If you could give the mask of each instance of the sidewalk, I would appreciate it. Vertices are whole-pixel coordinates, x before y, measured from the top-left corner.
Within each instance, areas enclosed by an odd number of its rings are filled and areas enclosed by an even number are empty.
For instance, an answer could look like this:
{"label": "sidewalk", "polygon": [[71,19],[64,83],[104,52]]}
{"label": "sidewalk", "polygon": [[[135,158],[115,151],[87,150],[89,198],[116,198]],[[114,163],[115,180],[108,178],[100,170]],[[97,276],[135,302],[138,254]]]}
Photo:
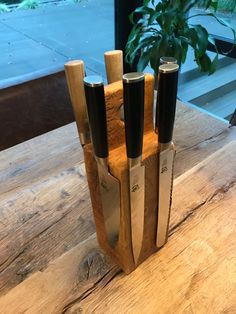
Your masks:
{"label": "sidewalk", "polygon": [[114,32],[113,28],[114,21],[113,4],[113,0],[84,0],[80,3],[69,3],[61,2],[57,5],[46,5],[33,10],[18,10],[0,15],[0,49],[1,53],[0,64],[0,81],[7,84],[7,85],[14,81],[28,80],[26,79],[36,72],[41,73],[45,70],[53,72],[63,68],[64,63],[70,59],[83,59],[86,64],[87,73],[97,73],[104,74],[103,52],[114,48]]}
{"label": "sidewalk", "polygon": [[[51,4],[43,5],[34,10],[18,10],[8,13],[0,14],[0,49],[1,53],[0,64],[0,87],[20,83],[18,82],[26,81],[36,76],[42,76],[46,73],[52,73],[63,69],[64,63],[70,59],[84,59],[86,66],[87,74],[98,73],[105,76],[105,69],[103,59],[104,52],[114,48],[114,4],[113,0],[82,0],[81,2],[73,3],[62,1],[57,4]],[[192,20],[193,23],[206,25],[209,32],[224,36],[233,37],[231,31],[220,25],[211,17],[198,17]],[[197,67],[192,56],[181,69],[184,73]],[[236,18],[233,23],[236,29]],[[199,10],[192,13],[199,13]]]}

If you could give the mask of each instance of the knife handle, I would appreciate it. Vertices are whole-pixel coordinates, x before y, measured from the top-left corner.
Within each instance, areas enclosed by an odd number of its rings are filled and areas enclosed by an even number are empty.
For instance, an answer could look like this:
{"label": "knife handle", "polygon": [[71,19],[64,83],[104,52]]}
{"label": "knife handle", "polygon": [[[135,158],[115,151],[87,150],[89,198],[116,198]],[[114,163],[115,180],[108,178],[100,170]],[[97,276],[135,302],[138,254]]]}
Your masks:
{"label": "knife handle", "polygon": [[142,155],[143,140],[144,120],[144,93],[145,77],[143,73],[134,72],[123,75],[123,91],[124,103],[125,125],[126,142],[127,156],[129,158],[136,158]]}
{"label": "knife handle", "polygon": [[156,114],[156,128],[158,128],[158,139],[159,143],[168,143],[172,141],[174,124],[176,108],[177,93],[178,81],[178,74],[179,68],[178,64],[164,64],[159,67],[158,80],[157,107]]}
{"label": "knife handle", "polygon": [[95,155],[100,158],[108,158],[108,147],[107,134],[106,111],[105,100],[103,79],[99,76],[88,76],[84,78],[84,83],[86,99],[89,119],[90,126],[94,151]]}
{"label": "knife handle", "polygon": [[177,59],[173,57],[166,57],[164,56],[160,58],[160,65],[165,64],[177,64]]}
{"label": "knife handle", "polygon": [[83,145],[90,142],[89,133],[89,126],[87,113],[86,104],[83,81],[85,73],[84,69],[84,65],[83,61],[79,60],[76,60],[65,63],[65,71],[69,92],[74,112],[78,130],[80,136],[81,144]]}
{"label": "knife handle", "polygon": [[108,84],[109,84],[122,80],[123,72],[123,51],[121,50],[112,50],[114,51],[109,51],[104,54],[105,63],[106,67],[106,71]]}

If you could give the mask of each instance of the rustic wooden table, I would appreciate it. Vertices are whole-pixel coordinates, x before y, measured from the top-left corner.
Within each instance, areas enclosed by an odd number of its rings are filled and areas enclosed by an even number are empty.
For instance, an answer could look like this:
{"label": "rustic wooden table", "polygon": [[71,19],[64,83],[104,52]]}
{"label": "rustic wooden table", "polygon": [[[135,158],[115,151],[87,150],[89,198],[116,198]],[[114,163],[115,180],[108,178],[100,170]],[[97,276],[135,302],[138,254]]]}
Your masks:
{"label": "rustic wooden table", "polygon": [[236,313],[236,141],[236,129],[206,114],[179,103],[176,122],[175,137],[177,148],[173,202],[169,242],[162,250],[152,256],[130,275],[126,276],[104,256],[97,244],[83,161],[83,154],[79,144],[75,124],[71,124],[4,151],[0,155],[0,313],[158,313]]}

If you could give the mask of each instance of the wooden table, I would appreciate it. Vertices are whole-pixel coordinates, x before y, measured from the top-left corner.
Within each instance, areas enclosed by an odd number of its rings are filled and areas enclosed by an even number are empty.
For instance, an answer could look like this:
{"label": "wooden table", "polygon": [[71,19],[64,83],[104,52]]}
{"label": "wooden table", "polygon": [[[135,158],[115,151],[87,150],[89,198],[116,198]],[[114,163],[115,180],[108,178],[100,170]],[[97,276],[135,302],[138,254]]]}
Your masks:
{"label": "wooden table", "polygon": [[162,250],[152,256],[129,276],[124,275],[119,268],[110,262],[99,249],[96,238],[85,174],[82,150],[79,144],[75,124],[71,124],[4,151],[0,155],[0,313],[157,313],[236,313],[236,144],[236,128],[230,128],[225,123],[194,109],[179,103],[176,122],[175,139],[178,151],[176,160],[173,204],[169,242]]}

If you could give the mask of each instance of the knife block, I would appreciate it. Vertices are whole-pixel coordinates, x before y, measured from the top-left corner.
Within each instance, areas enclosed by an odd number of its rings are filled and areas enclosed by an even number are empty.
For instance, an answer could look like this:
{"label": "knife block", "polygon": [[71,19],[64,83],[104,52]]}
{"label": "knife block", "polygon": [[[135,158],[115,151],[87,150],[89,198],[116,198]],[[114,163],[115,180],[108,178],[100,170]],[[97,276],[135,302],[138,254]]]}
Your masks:
{"label": "knife block", "polygon": [[[105,92],[109,151],[109,167],[111,174],[120,181],[121,201],[120,232],[118,242],[114,250],[107,242],[103,218],[101,201],[99,187],[97,167],[93,152],[92,145],[88,144],[84,146],[84,153],[87,176],[96,227],[97,237],[99,243],[101,247],[127,274],[133,271],[138,266],[134,264],[132,251],[131,238],[131,227],[129,197],[129,188],[128,169],[126,153],[125,136],[125,128],[124,123],[120,117],[120,108],[123,103],[123,85],[121,81],[105,86]],[[144,236],[142,245],[142,249],[138,265],[142,262],[157,250],[155,245],[156,235],[157,211],[157,175],[158,171],[157,156],[158,143],[156,134],[153,127],[153,108],[154,86],[154,77],[150,74],[145,74],[145,94],[143,151],[142,157],[145,168],[145,209]]]}

